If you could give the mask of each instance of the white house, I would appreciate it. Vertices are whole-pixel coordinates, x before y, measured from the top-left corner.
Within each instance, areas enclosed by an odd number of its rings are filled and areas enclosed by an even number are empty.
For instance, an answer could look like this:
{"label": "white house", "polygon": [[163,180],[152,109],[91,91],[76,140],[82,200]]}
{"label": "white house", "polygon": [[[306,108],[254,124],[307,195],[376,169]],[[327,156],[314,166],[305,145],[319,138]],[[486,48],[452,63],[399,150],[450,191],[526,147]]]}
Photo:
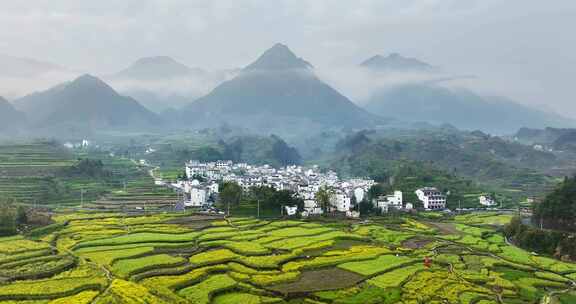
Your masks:
{"label": "white house", "polygon": [[210,192],[210,187],[205,186],[201,184],[198,180],[194,180],[190,182],[185,182],[183,188],[185,193],[187,193],[189,198],[187,202],[185,202],[185,206],[190,207],[201,207],[207,203]]}
{"label": "white house", "polygon": [[360,212],[356,211],[352,211],[350,210],[346,212],[346,216],[349,218],[360,218]]}
{"label": "white house", "polygon": [[331,196],[330,203],[330,205],[338,211],[341,212],[345,212],[350,210],[351,204],[351,199],[346,194],[342,193],[336,193]]}
{"label": "white house", "polygon": [[494,206],[497,204],[495,200],[491,197],[487,195],[481,195],[479,198],[479,203],[484,206]]}
{"label": "white house", "polygon": [[392,207],[397,209],[401,209],[402,208],[403,200],[403,193],[400,191],[393,191],[395,192],[391,195],[379,196],[373,203],[374,207],[378,209],[383,213],[389,212],[388,211],[391,206]]}
{"label": "white house", "polygon": [[298,207],[296,206],[284,206],[286,213],[288,216],[292,216],[296,214],[298,209]]}
{"label": "white house", "polygon": [[323,210],[322,209],[317,202],[313,199],[305,199],[304,202],[304,210],[302,214],[304,216],[315,215],[319,215],[323,214]]}
{"label": "white house", "polygon": [[357,203],[359,203],[363,200],[365,196],[365,192],[363,188],[359,187],[355,189],[353,194],[355,197]]}
{"label": "white house", "polygon": [[426,187],[415,190],[415,193],[420,201],[422,202],[425,209],[429,210],[446,209],[446,196],[440,192],[440,191],[433,187]]}

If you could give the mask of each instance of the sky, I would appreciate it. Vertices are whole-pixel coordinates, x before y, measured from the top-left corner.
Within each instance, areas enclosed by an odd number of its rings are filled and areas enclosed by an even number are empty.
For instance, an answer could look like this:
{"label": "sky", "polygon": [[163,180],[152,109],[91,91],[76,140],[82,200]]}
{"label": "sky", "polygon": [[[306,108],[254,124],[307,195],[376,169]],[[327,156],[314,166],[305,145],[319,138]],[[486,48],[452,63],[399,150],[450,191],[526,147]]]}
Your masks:
{"label": "sky", "polygon": [[472,75],[476,77],[460,81],[459,85],[470,87],[484,94],[507,96],[520,102],[576,118],[575,94],[573,88],[576,71],[576,0],[566,0],[316,0],[101,0],[97,1],[59,0],[0,0],[0,54],[32,58],[61,65],[74,70],[96,74],[110,74],[122,69],[140,57],[166,55],[191,66],[209,69],[225,69],[245,66],[277,41],[287,44],[295,53],[310,62],[333,83],[342,84],[344,93],[356,98],[353,86],[360,85],[345,69],[375,55],[396,52],[425,61],[455,75]]}

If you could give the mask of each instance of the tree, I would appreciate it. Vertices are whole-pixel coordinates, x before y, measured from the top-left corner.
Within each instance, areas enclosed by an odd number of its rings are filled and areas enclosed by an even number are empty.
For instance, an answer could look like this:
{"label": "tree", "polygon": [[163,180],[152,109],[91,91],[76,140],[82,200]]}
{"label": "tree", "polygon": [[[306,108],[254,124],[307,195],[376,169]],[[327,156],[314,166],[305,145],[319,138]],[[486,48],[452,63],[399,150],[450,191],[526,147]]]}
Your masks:
{"label": "tree", "polygon": [[0,236],[8,236],[13,235],[17,233],[15,217],[14,210],[12,206],[8,203],[9,202],[5,200],[0,202]]}
{"label": "tree", "polygon": [[273,197],[274,203],[278,206],[284,206],[288,205],[291,206],[298,205],[298,200],[295,195],[294,192],[287,190],[279,190],[274,193],[274,199]]}
{"label": "tree", "polygon": [[358,205],[357,207],[358,201],[357,203],[356,196],[353,194],[352,194],[350,199],[351,203],[350,202],[351,208],[353,208],[359,210]]}
{"label": "tree", "polygon": [[241,187],[237,183],[233,182],[224,182],[221,187],[220,198],[222,204],[226,206],[228,210],[228,216],[229,214],[229,210],[231,205],[235,206],[239,205],[242,197],[243,191]]}
{"label": "tree", "polygon": [[68,177],[82,177],[101,178],[112,177],[112,172],[105,169],[103,162],[101,160],[85,159],[79,159],[78,163],[77,163],[71,167],[64,169],[64,175]]}
{"label": "tree", "polygon": [[16,224],[19,225],[27,224],[28,222],[27,211],[25,207],[23,206],[18,206],[16,213]]}
{"label": "tree", "polygon": [[321,187],[320,188],[318,192],[317,192],[315,196],[317,201],[325,212],[324,214],[326,214],[329,205],[332,197],[334,193],[333,189],[325,185]]}
{"label": "tree", "polygon": [[300,154],[295,148],[288,146],[288,144],[278,136],[273,135],[271,136],[274,141],[272,148],[272,157],[282,166],[286,166],[291,165],[300,164],[302,160]]}
{"label": "tree", "polygon": [[261,206],[263,209],[267,209],[271,208],[272,205],[274,205],[274,201],[275,189],[265,186],[258,186],[256,187],[252,187],[250,190],[249,195],[251,200],[259,202]]}
{"label": "tree", "polygon": [[576,231],[576,177],[566,178],[556,189],[546,196],[546,197],[541,203],[537,204],[533,207],[533,220],[537,225],[541,221],[543,221],[546,227],[555,229],[571,231]]}
{"label": "tree", "polygon": [[386,193],[386,190],[382,184],[378,183],[370,187],[367,194],[367,197],[369,201],[379,198],[377,197],[383,195]]}
{"label": "tree", "polygon": [[373,204],[369,201],[365,199],[360,202],[360,215],[364,217],[370,215],[368,214],[372,214],[374,212],[374,208]]}

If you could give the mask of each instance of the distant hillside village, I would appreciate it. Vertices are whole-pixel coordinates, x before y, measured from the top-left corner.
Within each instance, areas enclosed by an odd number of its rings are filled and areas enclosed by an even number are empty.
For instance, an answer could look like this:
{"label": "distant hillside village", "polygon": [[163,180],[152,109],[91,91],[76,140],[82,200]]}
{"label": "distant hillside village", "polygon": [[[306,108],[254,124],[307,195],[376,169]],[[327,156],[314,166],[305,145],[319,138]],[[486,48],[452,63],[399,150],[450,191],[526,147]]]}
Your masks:
{"label": "distant hillside village", "polygon": [[[186,177],[168,185],[183,194],[183,199],[180,204],[180,208],[197,208],[208,210],[213,208],[218,199],[223,183],[236,183],[242,191],[249,191],[256,187],[270,187],[278,191],[287,190],[303,202],[302,207],[287,205],[282,206],[285,215],[317,216],[327,213],[334,214],[344,214],[349,217],[359,217],[359,204],[368,200],[368,194],[371,188],[376,184],[374,180],[358,178],[348,179],[340,179],[336,173],[332,171],[323,172],[317,167],[289,166],[278,169],[268,165],[255,166],[244,163],[235,163],[231,161],[220,161],[210,162],[190,161],[185,164]],[[376,213],[387,213],[392,210],[396,210],[408,212],[416,208],[414,203],[404,201],[402,191],[395,191],[391,194],[373,197],[369,203]],[[427,210],[445,210],[447,195],[433,187],[423,187],[415,191],[419,206]],[[480,202],[487,207],[496,204],[489,196],[480,196]],[[166,185],[164,181],[157,179],[155,183]],[[323,191],[329,194],[318,194]]]}

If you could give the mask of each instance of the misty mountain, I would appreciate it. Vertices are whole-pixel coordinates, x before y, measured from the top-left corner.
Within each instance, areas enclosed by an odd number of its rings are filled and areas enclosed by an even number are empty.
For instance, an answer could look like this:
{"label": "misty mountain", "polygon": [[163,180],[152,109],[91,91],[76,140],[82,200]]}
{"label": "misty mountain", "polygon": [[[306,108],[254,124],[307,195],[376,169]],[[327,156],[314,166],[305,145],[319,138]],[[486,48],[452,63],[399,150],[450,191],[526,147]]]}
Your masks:
{"label": "misty mountain", "polygon": [[139,59],[126,68],[113,75],[107,76],[105,79],[114,86],[117,90],[123,94],[134,98],[147,108],[157,113],[161,113],[167,110],[180,108],[200,97],[204,95],[211,89],[223,81],[224,73],[211,73],[199,68],[193,68],[179,62],[168,56],[158,56],[154,57],[148,57]]}
{"label": "misty mountain", "polygon": [[576,129],[564,128],[553,128],[549,127],[542,129],[528,128],[524,127],[519,129],[514,136],[514,139],[520,142],[528,144],[544,144],[548,145],[553,143],[561,137],[567,134],[571,133],[576,132]]}
{"label": "misty mountain", "polygon": [[448,123],[460,128],[472,130],[477,129],[496,134],[511,133],[522,127],[541,128],[549,126],[559,127],[576,125],[574,121],[556,114],[546,112],[516,103],[506,98],[482,96],[465,89],[451,89],[429,84],[413,84],[395,87],[391,89],[381,90],[373,94],[366,105],[366,109],[376,114],[389,116],[408,121],[419,121],[437,124]]}
{"label": "misty mountain", "polygon": [[206,73],[204,70],[197,68],[191,68],[167,56],[159,56],[155,57],[147,57],[139,59],[125,69],[112,76],[116,78],[135,80],[154,80],[172,78],[187,77],[193,75],[202,75]]}
{"label": "misty mountain", "polygon": [[382,72],[390,71],[397,72],[432,72],[438,69],[429,64],[414,58],[405,57],[397,53],[393,53],[388,56],[376,55],[366,60],[359,65],[362,67],[367,68],[373,71]]}
{"label": "misty mountain", "polygon": [[84,75],[71,82],[59,85],[46,91],[32,94],[19,99],[14,102],[16,108],[26,113],[32,125],[38,127],[50,127],[67,125],[82,126],[90,129],[112,127],[135,127],[156,125],[160,123],[159,117],[145,108],[132,98],[119,95],[114,89],[101,80],[90,75]]}
{"label": "misty mountain", "polygon": [[25,117],[24,113],[17,111],[7,100],[0,96],[0,132],[8,130],[12,130],[20,127],[25,124],[26,117]]}
{"label": "misty mountain", "polygon": [[33,59],[16,57],[4,55],[0,55],[0,77],[31,77],[38,76],[49,72],[64,71],[67,70],[62,67],[55,64],[40,61]]}
{"label": "misty mountain", "polygon": [[572,152],[576,152],[576,129],[572,128],[548,128],[542,129],[538,129],[522,128],[514,135],[514,139],[525,144],[539,144],[555,150]]}
{"label": "misty mountain", "polygon": [[267,128],[301,128],[325,126],[352,127],[369,125],[376,122],[380,119],[358,107],[347,98],[321,80],[314,74],[311,64],[296,56],[286,45],[276,44],[261,55],[257,60],[246,67],[234,78],[221,84],[208,94],[185,107],[183,111],[188,122],[206,125],[216,125],[226,123],[244,127]]}

